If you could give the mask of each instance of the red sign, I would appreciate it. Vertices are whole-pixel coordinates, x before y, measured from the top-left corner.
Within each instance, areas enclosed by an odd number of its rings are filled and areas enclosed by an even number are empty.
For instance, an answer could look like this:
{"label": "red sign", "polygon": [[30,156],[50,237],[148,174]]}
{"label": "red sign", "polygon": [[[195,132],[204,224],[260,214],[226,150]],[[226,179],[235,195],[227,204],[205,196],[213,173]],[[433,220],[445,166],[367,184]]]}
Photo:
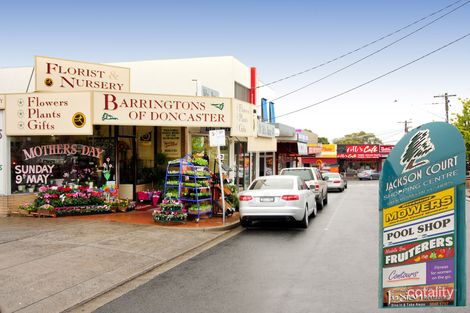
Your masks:
{"label": "red sign", "polygon": [[381,155],[379,152],[379,145],[347,145],[337,149],[338,151],[337,158],[350,159],[377,159],[381,157]]}
{"label": "red sign", "polygon": [[380,154],[385,155],[391,154],[390,153],[391,151],[394,147],[394,145],[380,145],[379,150]]}

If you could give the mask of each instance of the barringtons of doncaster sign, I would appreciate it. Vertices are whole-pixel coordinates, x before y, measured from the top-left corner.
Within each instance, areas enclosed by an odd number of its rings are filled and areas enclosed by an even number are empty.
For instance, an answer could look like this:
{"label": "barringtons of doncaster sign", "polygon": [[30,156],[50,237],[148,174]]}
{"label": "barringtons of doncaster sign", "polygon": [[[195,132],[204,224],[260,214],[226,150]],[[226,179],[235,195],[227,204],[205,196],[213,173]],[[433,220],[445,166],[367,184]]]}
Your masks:
{"label": "barringtons of doncaster sign", "polygon": [[125,93],[94,92],[94,124],[99,125],[125,125],[148,126],[169,126],[192,127],[232,127],[231,110],[231,99],[227,98],[203,97],[179,96],[151,94]]}
{"label": "barringtons of doncaster sign", "polygon": [[130,69],[128,68],[85,62],[38,56],[35,59],[35,81],[36,91],[54,92],[67,91],[100,91],[123,92],[130,92]]}
{"label": "barringtons of doncaster sign", "polygon": [[379,250],[380,259],[379,278],[379,307],[388,307],[464,306],[466,302],[465,251],[465,184],[466,154],[464,142],[460,132],[454,127],[444,122],[435,122],[420,126],[403,137],[393,149],[384,164],[380,181],[379,212],[380,219]]}

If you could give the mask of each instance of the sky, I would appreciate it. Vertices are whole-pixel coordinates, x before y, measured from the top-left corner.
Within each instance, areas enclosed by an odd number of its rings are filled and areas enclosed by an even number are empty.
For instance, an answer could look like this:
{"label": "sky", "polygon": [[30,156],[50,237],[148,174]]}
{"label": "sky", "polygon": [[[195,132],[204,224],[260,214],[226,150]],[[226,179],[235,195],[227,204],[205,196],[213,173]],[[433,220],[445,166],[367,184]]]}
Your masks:
{"label": "sky", "polygon": [[[232,55],[248,66],[256,66],[259,80],[268,83],[322,64],[395,31],[457,1],[452,0],[282,1],[246,0],[232,1],[103,1],[19,1],[2,2],[0,24],[0,67],[33,66],[35,55],[102,63],[163,59]],[[433,97],[446,93],[457,96],[450,98],[450,115],[461,112],[462,106],[458,98],[470,98],[470,36],[395,72],[346,94],[336,97],[340,94],[419,58],[469,33],[470,2],[459,9],[423,29],[376,54],[334,75],[291,95],[275,100],[277,121],[302,129],[309,129],[331,141],[353,132],[363,131],[375,133],[384,143],[393,144],[404,135],[404,120],[411,121],[411,128],[428,122],[445,120],[444,99]],[[278,97],[330,74],[378,50],[468,1],[462,0],[450,8],[396,34],[329,64],[270,86]],[[294,114],[282,115],[333,97],[335,98]]]}

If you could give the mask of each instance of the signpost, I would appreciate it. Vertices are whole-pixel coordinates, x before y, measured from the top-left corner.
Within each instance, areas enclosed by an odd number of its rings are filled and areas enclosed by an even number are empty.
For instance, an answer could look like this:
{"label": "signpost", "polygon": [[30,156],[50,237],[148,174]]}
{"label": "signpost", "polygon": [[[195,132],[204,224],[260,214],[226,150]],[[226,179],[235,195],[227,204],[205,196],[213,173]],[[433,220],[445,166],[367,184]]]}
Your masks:
{"label": "signpost", "polygon": [[220,178],[220,182],[222,199],[223,219],[223,224],[225,224],[225,206],[224,187],[223,182],[222,165],[221,163],[223,159],[223,156],[220,151],[220,146],[225,146],[225,130],[223,129],[216,129],[218,130],[213,130],[209,131],[209,143],[211,147],[217,147],[217,156]]}
{"label": "signpost", "polygon": [[379,307],[466,306],[465,249],[465,167],[466,161],[465,146],[461,135],[455,127],[443,122],[434,122],[420,126],[404,136],[391,152],[384,164],[380,181],[379,217],[380,215],[379,254],[380,266]]}

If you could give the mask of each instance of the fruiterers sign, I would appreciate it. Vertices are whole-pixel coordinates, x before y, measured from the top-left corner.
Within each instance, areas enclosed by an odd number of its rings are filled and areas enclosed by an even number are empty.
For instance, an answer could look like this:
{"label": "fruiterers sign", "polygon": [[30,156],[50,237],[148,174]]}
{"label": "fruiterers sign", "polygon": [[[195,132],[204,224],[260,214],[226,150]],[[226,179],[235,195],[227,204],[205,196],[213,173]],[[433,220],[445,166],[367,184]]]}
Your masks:
{"label": "fruiterers sign", "polygon": [[6,133],[10,136],[62,135],[91,135],[93,131],[91,117],[91,93],[85,92],[76,92],[74,93],[42,93],[12,94],[6,96],[6,113],[8,117],[6,123]]}
{"label": "fruiterers sign", "polygon": [[148,94],[94,92],[94,124],[109,125],[161,126],[198,127],[231,127],[231,100],[226,98],[202,97],[179,96]]}
{"label": "fruiterers sign", "polygon": [[380,182],[380,242],[379,247],[382,257],[380,261],[380,291],[379,306],[384,307],[460,306],[464,306],[466,301],[465,256],[465,167],[466,161],[465,146],[461,135],[456,128],[446,123],[438,122],[423,125],[409,133],[394,147],[384,164]]}
{"label": "fruiterers sign", "polygon": [[45,91],[49,92],[64,91],[105,91],[130,92],[130,69],[121,67],[90,63],[37,56],[36,59],[35,73],[36,71],[36,91]]}

